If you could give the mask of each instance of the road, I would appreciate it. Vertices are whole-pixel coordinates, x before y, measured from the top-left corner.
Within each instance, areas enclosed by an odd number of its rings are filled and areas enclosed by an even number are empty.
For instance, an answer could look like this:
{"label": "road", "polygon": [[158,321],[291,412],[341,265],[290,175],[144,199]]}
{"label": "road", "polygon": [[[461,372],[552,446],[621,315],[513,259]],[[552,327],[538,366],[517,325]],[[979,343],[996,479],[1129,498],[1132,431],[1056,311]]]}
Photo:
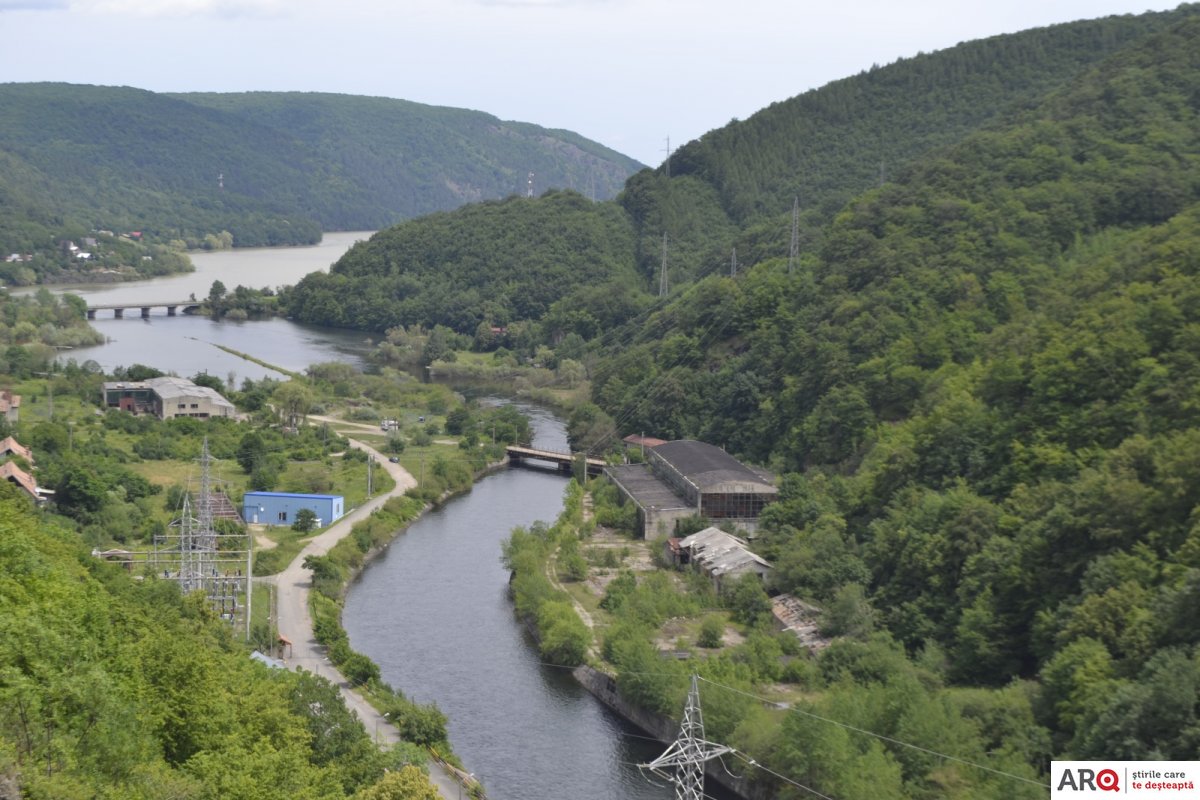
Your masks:
{"label": "road", "polygon": [[[291,651],[283,661],[292,669],[305,669],[326,678],[339,688],[347,706],[357,714],[369,733],[379,741],[391,744],[399,740],[398,731],[355,691],[325,655],[325,647],[315,640],[308,604],[308,594],[311,587],[311,572],[303,567],[304,558],[311,555],[325,555],[343,538],[349,534],[353,525],[367,517],[391,497],[403,494],[408,488],[416,486],[416,480],[407,471],[364,443],[350,439],[351,446],[366,451],[392,476],[396,484],[392,490],[376,497],[350,512],[308,543],[288,567],[270,580],[276,586],[277,630],[292,642]],[[429,765],[430,777],[444,799],[453,800],[462,796],[461,786],[448,771],[432,761]]]}

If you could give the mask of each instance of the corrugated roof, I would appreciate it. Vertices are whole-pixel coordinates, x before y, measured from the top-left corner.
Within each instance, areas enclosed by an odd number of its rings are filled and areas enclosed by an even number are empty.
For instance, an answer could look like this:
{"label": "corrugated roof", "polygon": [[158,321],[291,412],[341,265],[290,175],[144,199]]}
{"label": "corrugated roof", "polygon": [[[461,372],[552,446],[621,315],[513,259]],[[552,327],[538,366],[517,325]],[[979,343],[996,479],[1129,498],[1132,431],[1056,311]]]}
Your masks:
{"label": "corrugated roof", "polygon": [[773,493],[777,491],[773,484],[759,473],[742,464],[739,460],[717,447],[706,443],[692,440],[679,440],[659,445],[653,449],[654,454],[661,457],[702,490],[728,482],[752,483],[761,486],[764,493]]}
{"label": "corrugated roof", "polygon": [[187,379],[171,376],[148,379],[145,384],[165,401],[172,398],[185,397],[204,397],[218,406],[233,408],[233,404],[212,388],[198,385]]}

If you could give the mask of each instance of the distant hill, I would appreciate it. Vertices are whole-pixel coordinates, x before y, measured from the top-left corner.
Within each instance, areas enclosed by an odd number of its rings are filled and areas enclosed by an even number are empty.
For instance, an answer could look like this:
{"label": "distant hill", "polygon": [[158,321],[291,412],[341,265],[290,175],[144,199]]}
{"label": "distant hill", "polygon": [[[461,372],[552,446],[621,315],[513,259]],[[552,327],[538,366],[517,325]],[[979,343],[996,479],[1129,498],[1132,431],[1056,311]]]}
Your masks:
{"label": "distant hill", "polygon": [[529,172],[539,193],[549,187],[573,188],[601,199],[612,197],[638,162],[571,133],[500,120],[484,113],[384,99],[321,94],[164,95],[138,89],[57,84],[0,84],[0,250],[6,254],[45,251],[56,237],[85,235],[92,230],[140,231],[148,241],[180,240],[201,245],[205,236],[230,232],[234,247],[314,242],[323,230],[376,229],[421,214],[450,209],[467,202],[525,193]]}

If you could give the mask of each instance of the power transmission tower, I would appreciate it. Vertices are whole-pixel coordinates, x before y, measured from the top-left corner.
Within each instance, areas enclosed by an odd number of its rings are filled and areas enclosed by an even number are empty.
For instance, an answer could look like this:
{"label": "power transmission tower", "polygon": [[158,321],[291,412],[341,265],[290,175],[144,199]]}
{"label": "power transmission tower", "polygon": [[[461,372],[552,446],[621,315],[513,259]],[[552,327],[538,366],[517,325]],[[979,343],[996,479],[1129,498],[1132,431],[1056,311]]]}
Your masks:
{"label": "power transmission tower", "polygon": [[701,800],[704,796],[704,763],[734,750],[730,747],[710,742],[705,739],[698,687],[698,677],[693,675],[679,735],[663,754],[648,764],[641,765],[675,786],[677,800]]}
{"label": "power transmission tower", "polygon": [[234,625],[242,622],[249,638],[252,547],[249,533],[220,533],[215,523],[217,496],[212,487],[212,462],[206,437],[202,445],[200,487],[193,504],[190,492],[183,493],[179,517],[171,523],[165,536],[155,536],[154,549],[147,558],[154,575],[177,582],[182,593],[203,592],[208,603],[219,616]]}
{"label": "power transmission tower", "polygon": [[670,159],[671,151],[669,135],[666,139],[666,145],[665,149],[666,157],[664,164],[665,168],[665,177],[669,179],[670,177]]}
{"label": "power transmission tower", "polygon": [[789,253],[788,270],[790,274],[793,271],[799,255],[799,212],[798,195],[794,200],[792,220],[791,237]]}
{"label": "power transmission tower", "polygon": [[529,171],[527,181],[526,197],[530,198],[534,197],[534,173]]}
{"label": "power transmission tower", "polygon": [[668,236],[664,230],[663,236],[662,253],[659,290],[659,297],[666,297],[668,293],[667,252]]}
{"label": "power transmission tower", "polygon": [[736,276],[737,270],[737,259],[736,246],[732,250],[731,260],[730,275],[731,278]]}

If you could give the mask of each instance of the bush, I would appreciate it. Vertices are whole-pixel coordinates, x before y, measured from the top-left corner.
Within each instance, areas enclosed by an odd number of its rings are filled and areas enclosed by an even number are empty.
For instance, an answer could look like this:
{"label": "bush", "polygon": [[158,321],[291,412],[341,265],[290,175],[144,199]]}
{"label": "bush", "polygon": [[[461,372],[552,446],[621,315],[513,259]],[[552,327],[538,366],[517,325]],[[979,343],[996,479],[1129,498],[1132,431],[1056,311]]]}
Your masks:
{"label": "bush", "polygon": [[723,642],[724,625],[722,620],[716,616],[707,616],[702,623],[697,640],[697,645],[704,648],[718,648],[722,646]]}

